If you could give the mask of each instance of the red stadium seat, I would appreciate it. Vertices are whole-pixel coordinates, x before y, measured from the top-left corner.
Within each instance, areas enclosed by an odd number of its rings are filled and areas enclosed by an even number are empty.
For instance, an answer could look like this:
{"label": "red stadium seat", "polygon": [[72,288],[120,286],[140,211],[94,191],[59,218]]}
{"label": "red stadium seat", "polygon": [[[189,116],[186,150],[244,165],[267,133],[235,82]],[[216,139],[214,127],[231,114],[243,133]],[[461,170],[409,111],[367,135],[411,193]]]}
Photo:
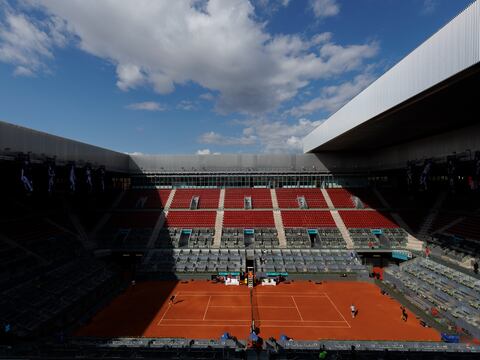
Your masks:
{"label": "red stadium seat", "polygon": [[174,209],[189,208],[193,196],[199,196],[198,209],[217,209],[219,204],[220,190],[218,189],[177,189],[172,203],[170,207]]}
{"label": "red stadium seat", "polygon": [[321,191],[321,189],[301,188],[279,188],[281,189],[276,189],[276,193],[278,204],[280,208],[299,208],[297,197],[303,196],[307,202],[308,208],[328,208],[327,204]]}
{"label": "red stadium seat", "polygon": [[289,228],[301,228],[314,227],[325,228],[336,227],[335,222],[330,213],[330,211],[298,211],[292,210],[290,211],[282,211],[281,213],[284,227]]}
{"label": "red stadium seat", "polygon": [[164,227],[175,227],[179,228],[183,227],[200,228],[210,228],[215,226],[216,216],[216,211],[190,211],[169,211],[165,222]]}
{"label": "red stadium seat", "polygon": [[260,209],[264,208],[271,209],[272,207],[272,202],[271,198],[270,189],[260,188],[246,188],[234,189],[228,188],[225,192],[224,209],[239,209],[244,208],[244,197],[251,197],[252,201],[252,206],[256,209]]}
{"label": "red stadium seat", "polygon": [[224,216],[223,227],[240,228],[245,228],[252,227],[252,228],[269,227],[267,228],[275,227],[275,224],[272,211],[250,211],[247,210],[243,211],[225,211]]}
{"label": "red stadium seat", "polygon": [[338,189],[328,189],[327,191],[332,202],[335,208],[353,208],[355,207],[353,202],[351,198],[352,196],[349,191],[345,189],[340,188]]}
{"label": "red stadium seat", "polygon": [[342,211],[338,211],[347,228],[398,228],[399,226],[394,221],[382,214],[376,211],[362,210],[346,210]]}

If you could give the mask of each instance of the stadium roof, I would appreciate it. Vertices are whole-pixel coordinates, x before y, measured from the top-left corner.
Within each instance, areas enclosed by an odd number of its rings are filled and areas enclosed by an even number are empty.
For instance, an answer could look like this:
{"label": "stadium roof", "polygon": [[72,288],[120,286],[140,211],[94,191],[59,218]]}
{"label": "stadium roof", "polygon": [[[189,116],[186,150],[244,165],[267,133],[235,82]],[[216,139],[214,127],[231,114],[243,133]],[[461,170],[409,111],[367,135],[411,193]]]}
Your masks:
{"label": "stadium roof", "polygon": [[304,138],[304,152],[315,152],[380,148],[439,133],[471,124],[477,121],[478,107],[478,86],[480,78],[480,0],[477,0],[420,46],[408,55]]}

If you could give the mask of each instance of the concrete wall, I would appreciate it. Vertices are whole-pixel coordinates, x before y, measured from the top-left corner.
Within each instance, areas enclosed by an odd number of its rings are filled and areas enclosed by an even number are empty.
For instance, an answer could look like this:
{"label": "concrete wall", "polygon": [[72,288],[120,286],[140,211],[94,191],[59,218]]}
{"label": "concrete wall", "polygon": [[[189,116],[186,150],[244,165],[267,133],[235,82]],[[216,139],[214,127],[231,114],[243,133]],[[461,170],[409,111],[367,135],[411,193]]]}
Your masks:
{"label": "concrete wall", "polygon": [[10,156],[14,156],[18,153],[31,153],[33,157],[43,158],[48,157],[55,157],[58,163],[70,161],[81,162],[89,162],[95,166],[105,166],[107,170],[114,171],[125,172],[129,170],[129,159],[128,155],[91,145],[68,139],[42,132],[0,121],[0,154]]}

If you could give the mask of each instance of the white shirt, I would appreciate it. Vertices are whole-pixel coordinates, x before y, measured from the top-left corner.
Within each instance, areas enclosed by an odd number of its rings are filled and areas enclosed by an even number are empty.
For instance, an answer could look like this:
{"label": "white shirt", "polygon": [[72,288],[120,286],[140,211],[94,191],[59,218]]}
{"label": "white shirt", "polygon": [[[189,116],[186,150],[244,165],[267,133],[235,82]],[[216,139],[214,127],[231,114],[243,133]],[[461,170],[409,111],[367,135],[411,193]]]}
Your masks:
{"label": "white shirt", "polygon": [[355,312],[356,310],[354,305],[351,305],[351,312]]}

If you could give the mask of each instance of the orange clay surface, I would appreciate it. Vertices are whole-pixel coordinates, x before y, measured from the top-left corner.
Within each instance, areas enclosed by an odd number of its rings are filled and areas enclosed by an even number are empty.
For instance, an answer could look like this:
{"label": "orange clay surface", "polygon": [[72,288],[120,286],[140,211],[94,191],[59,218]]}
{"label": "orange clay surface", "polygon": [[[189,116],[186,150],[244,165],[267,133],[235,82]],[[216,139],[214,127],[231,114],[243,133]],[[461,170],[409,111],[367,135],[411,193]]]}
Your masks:
{"label": "orange clay surface", "polygon": [[[435,329],[422,327],[410,311],[407,323],[401,320],[400,303],[383,294],[375,284],[363,282],[325,282],[321,284],[305,281],[296,281],[289,284],[281,284],[277,286],[255,286],[253,293],[253,312],[256,326],[260,329],[259,335],[264,338],[285,334],[294,339],[301,340],[331,339],[348,340],[439,341],[440,335]],[[183,337],[196,339],[218,338],[226,331],[240,339],[246,339],[250,330],[252,313],[249,290],[246,286],[230,286],[195,280],[187,283],[158,281],[142,282],[130,288],[97,314],[90,322],[77,331],[77,336],[106,336]],[[350,312],[352,302],[358,308],[358,316],[353,319]],[[174,304],[169,304],[170,295],[176,295]]]}

